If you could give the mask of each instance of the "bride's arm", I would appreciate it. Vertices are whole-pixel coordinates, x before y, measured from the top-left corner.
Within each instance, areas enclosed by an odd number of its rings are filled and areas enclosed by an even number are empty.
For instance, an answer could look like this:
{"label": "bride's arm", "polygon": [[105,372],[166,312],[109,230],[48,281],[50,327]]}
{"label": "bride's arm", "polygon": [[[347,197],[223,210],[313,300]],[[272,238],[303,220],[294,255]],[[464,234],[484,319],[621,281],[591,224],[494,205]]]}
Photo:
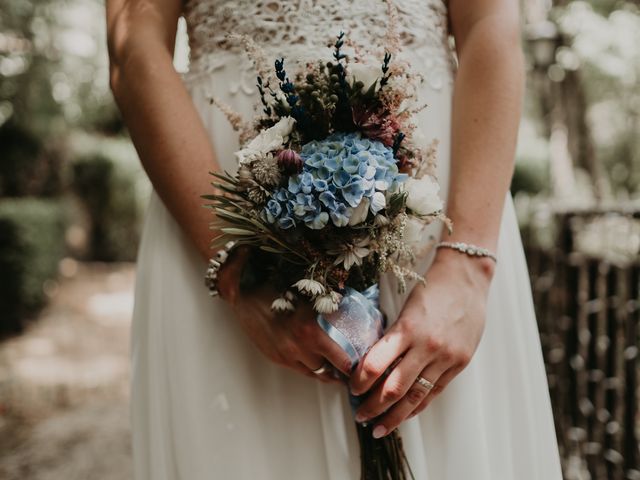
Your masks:
{"label": "bride's arm", "polygon": [[107,0],[106,5],[111,87],[142,163],[156,191],[204,259],[211,255],[209,244],[213,234],[209,229],[210,211],[202,207],[203,201],[200,196],[211,189],[207,172],[219,169],[210,141],[196,109],[178,74],[174,69],[172,60],[177,22],[181,9],[181,0]]}
{"label": "bride's arm", "polygon": [[[212,212],[202,207],[201,195],[211,189],[207,172],[219,169],[206,131],[192,101],[172,63],[172,56],[177,22],[181,9],[181,0],[107,0],[107,26],[112,90],[128,127],[142,163],[154,187],[174,217],[205,260],[211,255],[209,244],[213,234],[208,228]],[[285,319],[274,319],[269,307],[273,292],[260,292],[241,296],[237,287],[241,261],[237,254],[231,261],[225,263],[219,284],[239,323],[255,346],[271,360],[317,379],[329,381],[328,377],[314,375],[309,372],[322,366],[326,358],[341,371],[349,373],[350,359],[319,327],[310,308],[299,308]],[[207,295],[203,285],[202,295]]]}
{"label": "bride's arm", "polygon": [[473,243],[495,251],[505,197],[510,185],[524,83],[524,73],[520,37],[517,1],[477,0],[473,2],[449,0],[452,32],[455,38],[459,60],[453,103],[452,134],[452,155],[450,188],[447,206],[447,214],[454,224],[454,233],[448,240]]}
{"label": "bride's arm", "polygon": [[[514,151],[521,108],[524,72],[520,41],[518,4],[517,0],[449,0],[449,12],[459,58],[453,101],[451,178],[447,214],[454,222],[453,240],[476,244],[492,250],[496,248],[504,201],[512,175]],[[377,421],[377,434],[387,434],[408,417],[421,411],[468,364],[478,345],[484,328],[486,300],[494,265],[490,259],[472,258],[452,250],[440,249],[427,275],[427,285],[414,288],[397,321],[367,355],[352,376],[352,390],[357,394],[373,390],[358,412],[361,419],[372,419],[384,413]],[[418,375],[438,385],[430,393],[416,382]],[[372,388],[391,364],[402,358],[386,379]]]}

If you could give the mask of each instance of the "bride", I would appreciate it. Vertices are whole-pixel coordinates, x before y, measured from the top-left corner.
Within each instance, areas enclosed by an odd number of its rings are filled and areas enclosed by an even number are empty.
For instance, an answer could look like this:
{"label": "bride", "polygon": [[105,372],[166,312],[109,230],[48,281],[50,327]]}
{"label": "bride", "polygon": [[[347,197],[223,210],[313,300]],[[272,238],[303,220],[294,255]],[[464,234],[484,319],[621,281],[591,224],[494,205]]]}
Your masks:
{"label": "bride", "polygon": [[[242,49],[226,36],[230,33],[248,34],[273,58],[283,56],[288,63],[326,55],[322,45],[343,29],[355,43],[366,45],[382,41],[388,17],[384,0],[185,0],[106,0],[112,88],[142,162],[154,187],[140,246],[132,336],[132,410],[135,474],[137,479],[356,479],[359,473],[358,443],[343,385],[337,385],[321,368],[327,361],[349,375],[351,392],[370,394],[356,414],[359,421],[375,419],[375,436],[384,436],[398,427],[417,480],[559,480],[561,473],[548,390],[524,258],[509,190],[523,86],[523,67],[516,0],[395,0],[404,55],[424,78],[417,96],[430,107],[420,112],[415,122],[424,135],[439,139],[439,177],[456,231],[444,240],[475,245],[495,253],[497,258],[470,256],[453,248],[440,248],[426,263],[427,286],[415,286],[407,296],[400,296],[389,278],[381,282],[381,304],[393,325],[352,373],[346,356],[303,310],[277,323],[270,317],[271,292],[247,294],[237,286],[244,259],[236,254],[223,267],[219,284],[222,297],[208,298],[202,279],[210,252],[210,211],[203,208],[200,196],[210,190],[208,170],[233,169],[238,140],[222,113],[208,103],[213,95],[249,118],[257,98],[254,72]],[[190,72],[182,77],[171,66],[177,19],[186,17],[191,53]],[[425,389],[420,377],[436,385]]]}

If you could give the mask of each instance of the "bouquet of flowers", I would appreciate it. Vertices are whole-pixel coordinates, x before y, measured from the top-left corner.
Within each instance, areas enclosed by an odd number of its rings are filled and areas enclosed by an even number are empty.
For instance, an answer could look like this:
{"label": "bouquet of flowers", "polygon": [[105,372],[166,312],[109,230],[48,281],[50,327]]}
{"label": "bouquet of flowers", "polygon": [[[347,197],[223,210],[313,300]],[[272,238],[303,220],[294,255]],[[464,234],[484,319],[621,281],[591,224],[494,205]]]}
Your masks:
{"label": "bouquet of flowers", "polygon": [[[331,44],[333,58],[309,62],[296,72],[287,71],[284,58],[275,60],[273,72],[269,72],[261,48],[249,38],[241,38],[258,71],[257,82],[262,108],[250,125],[220,101],[212,99],[240,133],[242,147],[237,153],[238,173],[213,173],[216,193],[206,196],[216,216],[213,227],[221,233],[213,242],[214,249],[231,241],[253,247],[249,273],[242,274],[245,284],[269,282],[281,292],[273,301],[272,310],[283,313],[295,310],[297,301],[311,301],[321,326],[350,356],[354,366],[382,335],[385,320],[378,307],[378,280],[383,273],[393,272],[402,291],[408,280],[425,280],[411,268],[418,253],[423,226],[437,219],[445,220],[435,174],[436,142],[421,146],[411,117],[422,107],[413,108],[419,76],[411,74],[407,63],[395,58],[400,43],[393,29],[393,8],[384,52],[366,61],[362,48],[349,43],[342,32]],[[357,424],[362,451],[362,478],[405,479],[410,472],[398,433],[374,440],[368,425]],[[352,56],[344,52],[349,47],[356,49]],[[351,398],[354,409],[361,399]]]}

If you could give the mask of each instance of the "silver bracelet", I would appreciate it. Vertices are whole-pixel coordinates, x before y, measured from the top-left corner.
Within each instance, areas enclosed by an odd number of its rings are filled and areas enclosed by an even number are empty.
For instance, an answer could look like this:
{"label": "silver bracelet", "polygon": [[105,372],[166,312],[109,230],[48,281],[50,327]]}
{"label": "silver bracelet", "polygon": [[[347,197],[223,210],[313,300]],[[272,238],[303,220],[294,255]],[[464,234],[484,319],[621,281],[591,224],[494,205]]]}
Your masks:
{"label": "silver bracelet", "polygon": [[213,297],[218,296],[220,293],[217,287],[218,275],[219,270],[228,258],[231,251],[236,245],[237,241],[233,240],[226,243],[223,248],[217,251],[215,255],[209,260],[208,267],[205,274],[205,284],[209,291],[209,295]]}
{"label": "silver bracelet", "polygon": [[483,257],[487,257],[491,259],[497,263],[497,259],[496,255],[489,251],[488,249],[471,244],[460,242],[439,242],[436,246],[436,248],[447,248],[452,249],[471,256]]}

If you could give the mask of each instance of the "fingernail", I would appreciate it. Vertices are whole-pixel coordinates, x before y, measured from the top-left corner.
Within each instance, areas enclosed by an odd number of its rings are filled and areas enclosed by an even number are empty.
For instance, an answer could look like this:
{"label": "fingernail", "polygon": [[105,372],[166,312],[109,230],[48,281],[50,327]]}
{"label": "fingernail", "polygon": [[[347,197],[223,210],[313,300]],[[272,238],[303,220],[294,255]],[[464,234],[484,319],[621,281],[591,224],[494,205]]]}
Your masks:
{"label": "fingernail", "polygon": [[372,433],[373,437],[376,439],[378,439],[382,437],[386,434],[387,430],[386,429],[383,425],[377,425],[374,429]]}
{"label": "fingernail", "polygon": [[362,423],[366,421],[367,419],[368,418],[364,415],[360,413],[357,413],[355,417],[355,421],[359,423]]}

